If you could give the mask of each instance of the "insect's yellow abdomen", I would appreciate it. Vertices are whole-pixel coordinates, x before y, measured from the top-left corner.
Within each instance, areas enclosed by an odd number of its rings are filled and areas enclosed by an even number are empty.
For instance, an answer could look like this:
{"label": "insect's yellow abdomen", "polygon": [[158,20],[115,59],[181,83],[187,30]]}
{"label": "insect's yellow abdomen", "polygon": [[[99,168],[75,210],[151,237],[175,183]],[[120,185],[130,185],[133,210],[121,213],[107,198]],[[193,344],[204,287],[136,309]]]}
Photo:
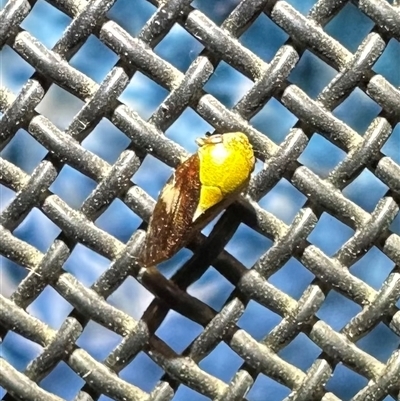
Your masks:
{"label": "insect's yellow abdomen", "polygon": [[201,186],[199,203],[193,221],[208,209],[215,205],[226,197],[242,188],[248,181],[251,173],[254,169],[255,159],[252,147],[246,135],[240,132],[234,132],[221,135],[217,135],[205,138],[199,140],[200,147],[198,151],[198,155],[200,160],[200,171],[199,173]]}

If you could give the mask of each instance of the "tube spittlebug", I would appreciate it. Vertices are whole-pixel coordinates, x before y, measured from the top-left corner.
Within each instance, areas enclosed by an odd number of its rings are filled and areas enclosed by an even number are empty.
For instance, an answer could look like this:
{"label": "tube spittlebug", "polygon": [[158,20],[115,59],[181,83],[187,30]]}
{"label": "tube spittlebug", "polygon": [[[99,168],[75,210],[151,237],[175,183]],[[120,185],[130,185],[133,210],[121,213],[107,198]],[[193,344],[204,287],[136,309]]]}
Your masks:
{"label": "tube spittlebug", "polygon": [[198,151],[178,166],[175,172],[167,182],[160,194],[150,221],[144,246],[140,259],[145,266],[152,266],[170,258],[191,239],[193,234],[202,228],[223,209],[229,205],[248,183],[255,164],[255,159],[252,147],[244,133],[237,132],[200,138],[196,141],[199,146]]}

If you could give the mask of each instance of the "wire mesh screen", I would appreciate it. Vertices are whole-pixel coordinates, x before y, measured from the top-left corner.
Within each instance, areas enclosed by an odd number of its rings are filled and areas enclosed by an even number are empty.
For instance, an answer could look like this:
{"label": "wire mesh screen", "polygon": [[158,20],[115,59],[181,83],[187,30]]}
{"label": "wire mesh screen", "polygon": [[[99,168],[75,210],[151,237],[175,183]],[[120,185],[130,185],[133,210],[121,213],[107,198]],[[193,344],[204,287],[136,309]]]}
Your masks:
{"label": "wire mesh screen", "polygon": [[[0,16],[2,79],[0,91],[0,182],[2,206],[0,217],[1,289],[0,323],[2,347],[0,362],[0,395],[3,400],[147,400],[151,401],[186,400],[400,400],[400,215],[400,3],[375,0],[272,1],[268,0],[219,1],[159,0],[4,0]],[[245,132],[252,144],[258,160],[249,185],[238,199],[169,261],[146,269],[137,260],[158,192],[176,166],[196,148],[194,138],[207,133]]]}

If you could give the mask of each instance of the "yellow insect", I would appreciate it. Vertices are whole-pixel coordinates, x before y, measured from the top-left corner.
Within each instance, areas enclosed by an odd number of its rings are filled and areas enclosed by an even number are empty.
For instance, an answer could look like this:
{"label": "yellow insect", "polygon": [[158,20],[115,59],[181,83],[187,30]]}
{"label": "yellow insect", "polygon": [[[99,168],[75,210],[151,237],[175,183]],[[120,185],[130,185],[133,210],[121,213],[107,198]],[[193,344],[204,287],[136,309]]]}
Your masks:
{"label": "yellow insect", "polygon": [[161,192],[150,220],[144,247],[140,259],[145,266],[152,266],[170,258],[181,248],[190,241],[193,235],[202,228],[223,209],[229,205],[248,183],[255,164],[255,159],[252,147],[244,133],[238,132],[220,134],[197,139],[198,151],[179,165]]}

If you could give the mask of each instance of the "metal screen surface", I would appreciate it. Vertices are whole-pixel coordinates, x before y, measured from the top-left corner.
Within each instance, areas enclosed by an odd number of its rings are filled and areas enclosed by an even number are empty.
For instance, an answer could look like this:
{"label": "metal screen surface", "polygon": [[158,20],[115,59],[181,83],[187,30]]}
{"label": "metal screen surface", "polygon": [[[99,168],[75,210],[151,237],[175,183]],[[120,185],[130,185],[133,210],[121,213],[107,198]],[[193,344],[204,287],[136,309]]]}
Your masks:
{"label": "metal screen surface", "polygon": [[[0,217],[1,291],[0,326],[1,330],[0,393],[3,400],[143,400],[153,401],[184,400],[400,400],[400,216],[400,2],[380,0],[275,1],[271,0],[214,1],[166,0],[10,0],[1,2],[0,23],[2,81],[0,89],[0,182],[2,206]],[[208,132],[246,132],[259,159],[247,191],[173,259],[147,270],[136,261],[158,192],[179,162],[196,150],[193,138]]]}

